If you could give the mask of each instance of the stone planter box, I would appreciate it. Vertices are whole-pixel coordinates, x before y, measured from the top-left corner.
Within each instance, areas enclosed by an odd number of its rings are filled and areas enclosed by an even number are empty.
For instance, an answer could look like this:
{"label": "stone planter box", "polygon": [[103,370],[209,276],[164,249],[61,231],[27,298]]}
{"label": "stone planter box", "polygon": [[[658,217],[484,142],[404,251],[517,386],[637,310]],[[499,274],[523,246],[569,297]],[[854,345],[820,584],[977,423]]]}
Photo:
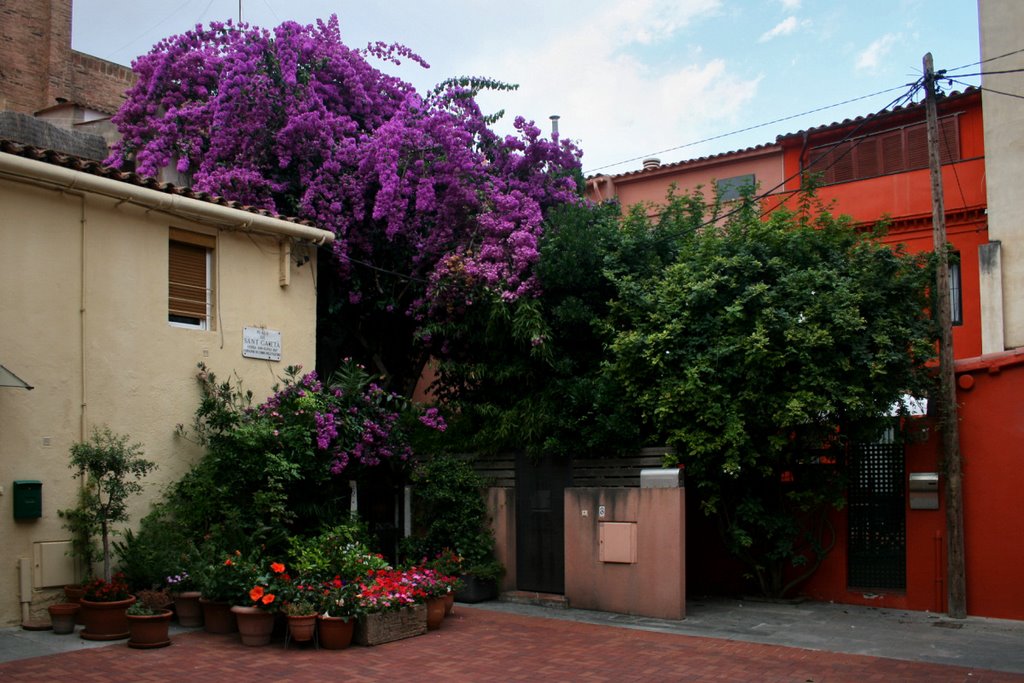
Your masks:
{"label": "stone planter box", "polygon": [[358,644],[372,646],[425,634],[427,630],[427,610],[425,605],[418,604],[400,610],[370,614],[361,619],[356,623],[353,641]]}
{"label": "stone planter box", "polygon": [[477,603],[495,599],[499,595],[496,581],[481,579],[472,575],[460,575],[463,585],[455,594],[455,600],[459,602],[468,603]]}

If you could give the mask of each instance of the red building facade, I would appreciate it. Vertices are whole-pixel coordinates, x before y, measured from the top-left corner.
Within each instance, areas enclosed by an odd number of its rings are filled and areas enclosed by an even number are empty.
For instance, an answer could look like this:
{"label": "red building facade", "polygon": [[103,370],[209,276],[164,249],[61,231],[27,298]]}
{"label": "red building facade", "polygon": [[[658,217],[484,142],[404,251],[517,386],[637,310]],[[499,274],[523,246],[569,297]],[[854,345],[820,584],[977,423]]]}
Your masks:
{"label": "red building facade", "polygon": [[[1014,178],[988,179],[981,91],[971,89],[939,98],[940,146],[947,240],[957,258],[953,260],[954,355],[957,373],[961,454],[962,453],[967,614],[990,617],[1024,619],[1024,350],[1004,349],[1000,311],[995,317],[986,301],[1003,301],[998,242],[990,241],[987,215],[987,183],[1016,181]],[[860,444],[850,448],[851,480],[845,509],[833,515],[837,544],[816,573],[801,589],[812,599],[904,609],[947,612],[948,572],[944,469],[937,426],[930,415],[913,418],[908,442]],[[931,176],[923,104],[914,105],[778,137],[774,145],[755,148],[762,165],[774,157],[781,165],[781,187],[763,199],[763,207],[787,202],[813,174],[818,196],[834,214],[848,214],[859,229],[869,230],[885,220],[887,231],[881,240],[890,244],[904,244],[911,252],[933,251]],[[748,171],[752,149],[588,181],[589,197],[602,200],[613,194],[626,208],[635,201],[664,197],[670,181],[684,189],[700,183],[707,189],[716,180]],[[708,555],[717,535],[701,527],[698,515],[689,516],[687,544],[692,551],[687,571],[690,592],[737,589],[740,569],[722,556]],[[933,500],[922,507],[914,483],[934,477],[939,482]],[[985,337],[990,318],[999,317],[995,333]],[[761,182],[761,192],[777,187]]]}
{"label": "red building facade", "polygon": [[[972,615],[1024,619],[1024,544],[1024,522],[1018,514],[1024,480],[1019,454],[1024,447],[1022,392],[1024,388],[1024,351],[983,352],[985,287],[1001,287],[990,271],[984,133],[981,92],[971,90],[939,99],[939,134],[947,239],[957,257],[953,270],[953,346],[957,373],[960,446],[962,453],[967,610]],[[835,516],[837,546],[803,590],[814,599],[941,612],[947,611],[948,577],[944,471],[937,429],[931,417],[915,418],[915,436],[906,443],[857,448],[846,509]],[[868,228],[884,216],[889,226],[883,242],[904,244],[912,251],[933,251],[932,198],[923,105],[915,105],[865,119],[857,119],[781,137],[788,191],[795,191],[805,173],[815,173],[822,184],[817,194],[838,213],[851,216],[858,226]],[[915,505],[914,483],[928,475],[939,475],[935,507]],[[890,514],[878,513],[889,503]]]}

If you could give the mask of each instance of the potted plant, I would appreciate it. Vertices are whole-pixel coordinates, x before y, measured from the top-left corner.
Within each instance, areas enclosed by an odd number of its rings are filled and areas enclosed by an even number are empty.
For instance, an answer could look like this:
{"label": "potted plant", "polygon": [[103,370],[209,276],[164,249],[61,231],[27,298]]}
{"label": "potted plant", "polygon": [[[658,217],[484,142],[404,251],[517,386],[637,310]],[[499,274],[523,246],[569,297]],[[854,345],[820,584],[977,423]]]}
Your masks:
{"label": "potted plant", "polygon": [[66,603],[58,603],[48,606],[48,610],[51,620],[52,630],[54,634],[66,634],[73,633],[77,622],[77,615],[80,610],[80,603],[64,602]]}
{"label": "potted plant", "polygon": [[183,570],[178,573],[165,578],[165,582],[174,601],[174,609],[179,625],[186,627],[198,627],[203,625],[202,610],[199,601],[201,595],[188,571]]}
{"label": "potted plant", "polygon": [[86,541],[74,547],[83,560],[91,563],[91,538],[98,534],[101,541],[102,579],[109,583],[112,578],[111,555],[111,538],[114,533],[113,524],[128,521],[127,499],[143,490],[139,480],[156,467],[155,463],[144,459],[141,444],[128,444],[128,436],[116,435],[107,427],[94,429],[90,440],[73,444],[71,448],[69,467],[76,471],[74,478],[83,480],[78,506],[62,513],[73,531],[77,528],[85,535]]}
{"label": "potted plant", "polygon": [[244,565],[241,551],[237,550],[231,553],[223,553],[207,546],[195,555],[190,574],[201,595],[199,602],[201,607],[204,630],[210,633],[233,633],[237,631],[237,619],[230,609],[233,600],[247,591],[249,578]]}
{"label": "potted plant", "polygon": [[359,602],[365,613],[358,620],[353,638],[354,642],[365,645],[375,645],[427,633],[426,593],[418,587],[414,572],[391,569],[380,569],[368,573],[359,584]]}
{"label": "potted plant", "polygon": [[413,567],[405,573],[418,591],[423,594],[427,610],[427,630],[434,630],[439,629],[445,616],[445,596],[451,593],[454,577],[445,576],[436,570],[428,567]]}
{"label": "potted plant", "polygon": [[319,614],[317,619],[318,639],[320,646],[325,649],[334,650],[347,648],[353,640],[355,626],[358,619],[365,614],[360,598],[360,585],[353,581],[344,581],[340,575],[322,584]]}
{"label": "potted plant", "polygon": [[103,641],[121,639],[129,637],[129,632],[126,611],[137,599],[130,594],[128,585],[123,574],[115,573],[109,581],[97,577],[85,585],[85,592],[80,604],[83,615],[84,627],[80,635],[82,639]]}
{"label": "potted plant", "polygon": [[300,595],[286,604],[283,609],[287,619],[288,641],[307,642],[313,639],[316,629],[318,609],[311,596]]}
{"label": "potted plant", "polygon": [[[89,509],[91,502],[88,489],[83,487],[78,490],[78,505],[73,508],[58,510],[58,516],[64,520],[63,525],[71,534],[71,549],[69,554],[74,558],[76,569],[83,578],[78,582],[64,586],[66,602],[79,605],[85,591],[85,584],[92,579],[93,568],[99,558],[99,554],[94,541],[97,531],[95,520]],[[75,618],[78,625],[83,623],[81,610],[75,610]]]}
{"label": "potted plant", "polygon": [[416,517],[417,534],[406,542],[406,555],[414,557],[437,556],[446,550],[458,559],[458,571],[462,584],[456,593],[455,599],[462,602],[479,602],[497,597],[498,582],[504,574],[504,566],[495,558],[495,540],[489,525],[487,508],[482,493],[485,482],[465,460],[444,454],[433,458],[414,473],[414,509]]}
{"label": "potted plant", "polygon": [[462,573],[462,557],[449,548],[443,548],[435,557],[424,562],[424,566],[441,574],[448,588],[443,597],[445,608],[445,617],[452,613],[456,593],[464,587],[464,583],[459,577]]}
{"label": "potted plant", "polygon": [[148,590],[138,592],[136,602],[126,609],[129,632],[128,646],[137,649],[150,649],[170,646],[169,623],[173,613],[168,608],[172,599],[167,590]]}
{"label": "potted plant", "polygon": [[243,563],[242,573],[247,579],[248,590],[243,594],[233,596],[231,610],[237,619],[238,630],[243,644],[249,646],[262,646],[270,642],[273,631],[276,612],[281,608],[282,602],[278,597],[285,594],[289,587],[290,581],[284,564],[257,559]]}

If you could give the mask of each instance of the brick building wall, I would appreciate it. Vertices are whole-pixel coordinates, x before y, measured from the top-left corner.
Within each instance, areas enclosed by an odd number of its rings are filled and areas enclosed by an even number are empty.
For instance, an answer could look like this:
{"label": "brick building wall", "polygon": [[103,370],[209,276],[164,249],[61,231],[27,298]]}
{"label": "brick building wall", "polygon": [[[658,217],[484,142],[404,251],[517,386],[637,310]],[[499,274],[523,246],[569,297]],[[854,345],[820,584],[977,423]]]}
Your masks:
{"label": "brick building wall", "polygon": [[129,68],[71,50],[72,0],[4,0],[0,7],[0,109],[32,114],[57,104],[59,100],[70,101],[104,113],[115,113],[123,101],[123,93],[134,81],[134,76]]}

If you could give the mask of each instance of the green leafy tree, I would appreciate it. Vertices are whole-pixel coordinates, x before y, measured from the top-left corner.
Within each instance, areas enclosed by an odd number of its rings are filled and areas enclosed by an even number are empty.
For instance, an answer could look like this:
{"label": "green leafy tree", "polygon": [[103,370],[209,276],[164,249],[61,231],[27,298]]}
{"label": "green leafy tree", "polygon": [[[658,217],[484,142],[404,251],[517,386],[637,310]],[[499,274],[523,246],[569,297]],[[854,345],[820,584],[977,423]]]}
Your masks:
{"label": "green leafy tree", "polygon": [[748,198],[735,213],[715,221],[703,221],[672,197],[657,226],[634,215],[634,232],[663,232],[674,236],[672,263],[655,274],[622,267],[616,275],[620,291],[608,323],[615,331],[612,367],[628,397],[674,450],[706,514],[718,516],[728,549],[747,564],[765,595],[783,596],[814,571],[834,540],[826,512],[843,505],[845,446],[853,440],[871,438],[902,393],[926,394],[932,382],[924,364],[934,355],[935,328],[928,316],[928,260],[885,245],[816,207],[812,198],[804,197],[799,211],[777,210],[763,221]]}
{"label": "green leafy tree", "polygon": [[139,480],[155,468],[156,464],[143,458],[142,444],[128,444],[128,436],[115,434],[108,428],[95,428],[89,441],[75,443],[71,446],[69,467],[77,471],[73,477],[85,479],[79,505],[75,510],[65,512],[65,516],[78,522],[99,535],[101,542],[104,580],[110,582],[112,577],[111,558],[111,537],[113,533],[112,524],[128,520],[127,500],[143,490]]}
{"label": "green leafy tree", "polygon": [[510,301],[480,291],[474,305],[458,323],[435,324],[428,329],[431,345],[446,348],[434,389],[451,409],[451,428],[444,438],[449,447],[461,451],[525,450],[534,455],[570,455],[620,452],[636,448],[644,438],[636,411],[622,399],[622,390],[616,377],[601,370],[611,336],[602,322],[617,291],[609,271],[661,270],[671,239],[630,219],[623,228],[617,204],[595,206],[562,206],[550,214],[539,247],[541,257],[536,271],[541,292],[535,298]]}
{"label": "green leafy tree", "polygon": [[485,481],[466,460],[442,454],[426,462],[415,472],[413,510],[416,533],[405,541],[404,553],[412,564],[441,555],[446,551],[454,551],[461,559],[461,571],[486,580],[499,580],[504,573],[504,568],[495,556],[495,540],[489,525],[489,517],[484,497]]}

